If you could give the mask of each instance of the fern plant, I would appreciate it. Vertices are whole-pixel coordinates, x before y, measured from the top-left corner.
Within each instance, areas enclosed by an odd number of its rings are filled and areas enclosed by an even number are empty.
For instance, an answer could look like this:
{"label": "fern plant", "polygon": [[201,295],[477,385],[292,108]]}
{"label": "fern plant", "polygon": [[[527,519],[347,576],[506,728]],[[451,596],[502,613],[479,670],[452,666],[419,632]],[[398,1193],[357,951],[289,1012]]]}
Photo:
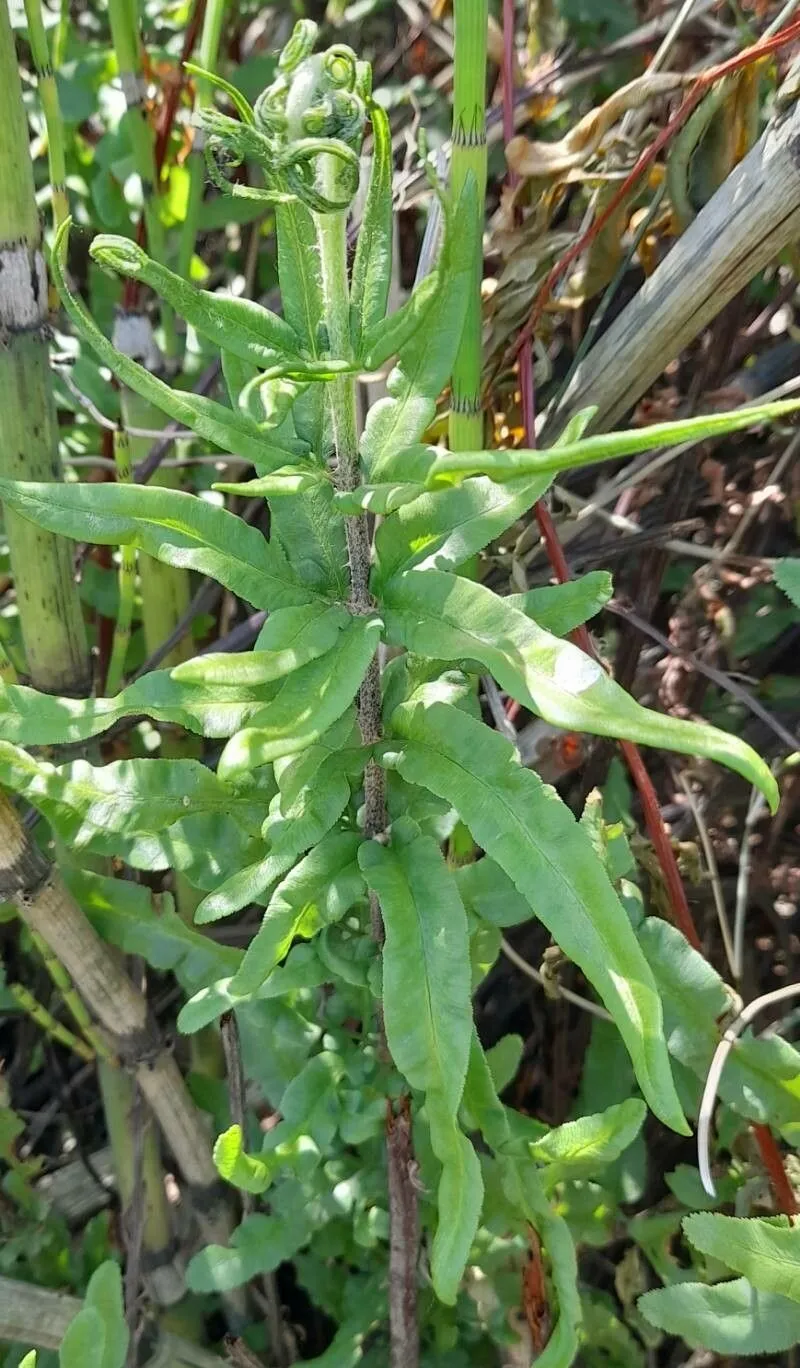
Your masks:
{"label": "fern plant", "polygon": [[[314,54],[315,25],[301,20],[279,59],[277,77],[252,107],[231,85],[204,73],[234,104],[239,118],[202,108],[209,176],[227,194],[260,198],[274,207],[283,313],[194,287],[126,238],[98,236],[90,247],[95,262],[149,285],[174,312],[219,348],[229,403],[176,390],[112,347],[67,282],[68,220],[56,233],[52,273],[75,331],[124,385],[211,444],[252,464],[255,478],[216,486],[218,493],[265,497],[271,510],[269,539],[214,501],[163,487],[0,482],[0,497],[16,514],[62,536],[134,549],[214,579],[269,617],[251,652],[204,655],[137,679],[114,697],[78,701],[5,685],[0,693],[0,779],[34,804],[52,825],[77,895],[110,939],[176,971],[190,997],[178,1025],[190,1033],[235,1010],[264,1076],[281,1047],[275,1017],[258,1012],[333,982],[340,998],[325,1031],[294,1024],[305,1045],[283,1071],[280,1122],[255,1153],[239,1125],[222,1131],[215,1150],[220,1175],[248,1193],[270,1192],[272,1213],[247,1216],[229,1248],[211,1246],[193,1260],[189,1281],[197,1291],[227,1291],[302,1249],[336,1216],[331,1205],[348,1172],[324,1161],[331,1138],[388,1153],[388,1229],[363,1222],[354,1237],[370,1254],[357,1299],[339,1299],[344,1338],[358,1344],[378,1322],[387,1240],[391,1363],[415,1365],[420,1222],[429,1251],[430,1283],[439,1304],[455,1304],[482,1218],[490,1210],[519,1236],[533,1226],[548,1257],[558,1314],[542,1363],[567,1365],[576,1353],[581,1312],[572,1235],[548,1194],[572,1164],[611,1162],[637,1134],[645,1109],[635,1098],[545,1142],[498,1101],[499,1075],[473,1030],[471,997],[492,904],[495,924],[535,915],[595,989],[626,1046],[644,1100],[668,1127],[688,1133],[672,1074],[654,954],[646,955],[591,832],[481,718],[475,678],[489,673],[509,696],[553,725],[704,756],[733,768],[776,805],[776,782],[763,760],[735,735],[647,711],[565,637],[608,595],[604,578],[502,598],[458,569],[514,523],[560,470],[765,421],[798,406],[790,403],[587,438],[585,414],[551,450],[448,452],[424,440],[451,374],[474,284],[479,187],[468,169],[443,203],[446,231],[437,266],[396,313],[387,315],[392,243],[391,136],[366,65],[342,45]],[[109,881],[79,869],[82,851],[115,855],[138,869],[178,868],[204,895],[196,917],[202,925],[261,903],[262,925],[242,955],[137,907],[126,920]],[[140,714],[223,742],[215,772],[196,760],[159,758],[53,766],[21,748],[80,743]],[[349,270],[347,229],[367,122],[374,147],[363,219]],[[357,427],[356,383],[391,360],[387,392]],[[474,863],[454,869],[441,849],[460,820],[474,839]],[[230,181],[230,169],[246,158],[261,170],[256,188]]]}

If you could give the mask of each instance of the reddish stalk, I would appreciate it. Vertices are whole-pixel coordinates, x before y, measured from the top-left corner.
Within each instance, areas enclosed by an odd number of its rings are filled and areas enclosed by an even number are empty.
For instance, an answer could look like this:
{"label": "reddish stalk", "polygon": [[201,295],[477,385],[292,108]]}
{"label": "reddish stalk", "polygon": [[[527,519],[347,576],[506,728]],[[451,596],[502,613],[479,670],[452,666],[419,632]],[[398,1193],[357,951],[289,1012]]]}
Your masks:
{"label": "reddish stalk", "polygon": [[[198,38],[206,6],[206,0],[196,0],[184,37],[179,67],[164,84],[164,97],[155,125],[154,150],[154,188],[156,193],[160,193],[160,184],[171,134],[182,94],[188,80],[188,74],[185,70],[185,62],[190,59]],[[125,312],[138,310],[141,286],[135,279],[127,278],[123,287],[122,306]],[[140,215],[136,228],[136,241],[143,249],[148,245],[144,216]]]}
{"label": "reddish stalk", "polygon": [[797,1215],[800,1210],[792,1187],[786,1174],[781,1153],[768,1125],[760,1123],[753,1123],[752,1130],[758,1146],[764,1167],[768,1175],[776,1207],[782,1214],[791,1217]]}

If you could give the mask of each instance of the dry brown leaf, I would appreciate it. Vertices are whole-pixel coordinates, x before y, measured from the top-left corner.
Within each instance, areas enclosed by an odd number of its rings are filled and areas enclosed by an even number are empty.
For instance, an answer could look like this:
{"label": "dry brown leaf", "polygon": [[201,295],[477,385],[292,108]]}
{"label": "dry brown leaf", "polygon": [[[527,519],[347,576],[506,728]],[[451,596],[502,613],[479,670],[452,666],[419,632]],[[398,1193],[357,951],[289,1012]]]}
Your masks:
{"label": "dry brown leaf", "polygon": [[600,106],[583,117],[565,137],[555,142],[532,141],[520,135],[510,140],[506,150],[507,165],[520,176],[550,179],[582,166],[599,146],[603,138],[624,113],[641,106],[650,99],[669,94],[696,79],[684,73],[655,73],[643,75],[619,89]]}

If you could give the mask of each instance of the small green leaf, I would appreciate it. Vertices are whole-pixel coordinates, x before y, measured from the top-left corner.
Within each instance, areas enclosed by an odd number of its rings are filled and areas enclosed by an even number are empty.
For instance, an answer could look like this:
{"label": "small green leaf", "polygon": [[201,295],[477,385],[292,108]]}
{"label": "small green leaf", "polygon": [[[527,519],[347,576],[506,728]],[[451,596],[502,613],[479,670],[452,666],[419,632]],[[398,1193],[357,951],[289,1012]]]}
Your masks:
{"label": "small green leaf", "polygon": [[483,1204],[484,1188],[480,1162],[471,1141],[461,1131],[446,1102],[436,1090],[426,1094],[426,1108],[430,1125],[432,1149],[443,1166],[437,1192],[438,1221],[431,1252],[431,1272],[434,1289],[438,1298],[447,1305],[455,1305],[460,1285],[478,1227]]}
{"label": "small green leaf", "polygon": [[464,578],[432,570],[405,572],[384,585],[382,601],[388,639],[419,655],[453,661],[476,660],[493,674],[502,688],[553,725],[709,757],[737,771],[763,792],[775,811],[778,800],[777,784],[767,765],[753,749],[737,737],[706,724],[694,723],[668,717],[642,707],[613,681],[600,664],[571,643],[552,636],[489,589]]}
{"label": "small green leaf", "polygon": [[[460,482],[471,477],[484,475],[497,482],[512,480],[521,476],[554,475],[561,471],[595,464],[687,441],[697,442],[756,426],[796,412],[800,405],[800,400],[793,399],[751,406],[730,412],[704,415],[635,429],[591,436],[545,449],[513,449],[498,451],[449,452],[433,447],[427,448],[427,458],[415,465],[412,478],[423,480],[429,490]],[[382,480],[401,477],[402,454],[398,448],[389,447],[381,457],[380,470]]]}
{"label": "small green leaf", "polygon": [[266,909],[260,929],[248,947],[242,964],[231,984],[231,993],[240,998],[259,993],[265,981],[284,957],[296,936],[312,936],[320,927],[338,920],[346,913],[363,891],[364,882],[355,860],[361,839],[357,833],[333,832],[323,838],[276,888]]}
{"label": "small green leaf", "polygon": [[[707,960],[690,946],[678,929],[659,918],[649,917],[638,928],[637,935],[656,982],[663,1005],[669,1053],[704,1082],[720,1036],[719,1023],[731,1009],[732,994]],[[800,1123],[800,1052],[786,1040],[775,1036],[756,1038],[741,1037],[728,1060],[719,1085],[720,1097],[740,1115],[751,1120],[773,1123],[777,1128]]]}
{"label": "small green leaf", "polygon": [[800,1340],[800,1306],[786,1297],[757,1291],[745,1278],[710,1286],[688,1282],[648,1292],[638,1299],[638,1309],[652,1325],[683,1340],[693,1349],[704,1349],[727,1356],[779,1353],[792,1349]]}
{"label": "small green leaf", "polygon": [[79,335],[124,384],[171,418],[216,445],[251,462],[262,471],[269,465],[275,467],[291,463],[292,453],[269,444],[256,424],[248,418],[206,397],[174,388],[116,349],[102,333],[68,285],[65,273],[67,241],[71,220],[67,219],[58,230],[51,255],[51,270],[64,307]]}
{"label": "small green leaf", "polygon": [[123,1295],[122,1278],[119,1265],[110,1259],[97,1268],[90,1279],[85,1296],[85,1309],[91,1308],[97,1312],[103,1322],[103,1345],[102,1368],[125,1368],[129,1337],[129,1333],[125,1317]]}
{"label": "small green leaf", "polygon": [[255,901],[263,901],[267,892],[293,866],[299,854],[320,842],[340,817],[350,799],[349,769],[351,758],[348,753],[326,752],[320,747],[323,757],[311,774],[309,783],[292,793],[281,793],[277,808],[264,824],[263,833],[271,846],[266,857],[236,872],[202,902],[196,913],[196,921],[202,923],[228,915]]}
{"label": "small green leaf", "polygon": [[91,1307],[84,1307],[70,1324],[65,1333],[59,1351],[59,1368],[105,1368],[105,1328],[103,1319],[97,1310]]}
{"label": "small green leaf", "polygon": [[263,1193],[271,1181],[271,1170],[264,1162],[244,1152],[241,1126],[233,1125],[218,1137],[213,1150],[213,1159],[218,1172],[223,1179],[243,1191],[250,1193]]}
{"label": "small green leaf", "polygon": [[786,558],[776,562],[774,569],[775,581],[796,607],[800,608],[800,558]]}
{"label": "small green leaf", "polygon": [[419,441],[434,416],[437,399],[450,374],[460,339],[470,291],[473,255],[473,236],[477,231],[478,216],[476,210],[477,189],[474,178],[470,176],[448,222],[440,266],[443,288],[434,306],[427,311],[423,326],[417,329],[400,355],[399,362],[386,381],[389,397],[374,403],[369,412],[360,445],[361,456],[368,471],[378,459],[387,461],[391,453],[400,451]]}
{"label": "small green leaf", "polygon": [[561,1181],[593,1177],[618,1158],[637,1136],[645,1120],[646,1108],[642,1101],[631,1098],[594,1115],[587,1115],[565,1123],[549,1132],[546,1136],[530,1145],[531,1157],[548,1166],[541,1177],[548,1191]]}
{"label": "small green leaf", "polygon": [[345,608],[320,602],[296,608],[283,609],[270,614],[253,651],[245,653],[208,653],[174,667],[172,679],[198,684],[229,685],[238,684],[257,685],[273,681],[289,674],[330,651],[336,643],[341,631],[352,621]]}
{"label": "small green leaf", "polygon": [[68,888],[85,912],[95,930],[107,941],[125,953],[139,955],[156,970],[173,972],[186,991],[193,991],[200,984],[212,979],[235,973],[242,959],[242,951],[222,944],[193,930],[174,911],[170,894],[161,894],[157,900],[149,888],[131,881],[106,877],[86,870],[64,865],[63,874]]}
{"label": "small green leaf", "polygon": [[364,332],[361,351],[365,369],[376,370],[383,366],[388,359],[404,352],[416,333],[425,323],[431,309],[435,307],[443,285],[443,278],[440,270],[434,270],[415,286],[410,297],[399,309]]}
{"label": "small green leaf", "polygon": [[683,1232],[695,1248],[717,1260],[734,1272],[742,1274],[761,1292],[778,1294],[795,1302],[800,1302],[800,1227],[791,1225],[787,1217],[777,1221],[753,1218],[742,1219],[709,1212],[700,1212],[684,1217]]}
{"label": "small green leaf", "polygon": [[472,1029],[469,952],[466,916],[455,883],[433,838],[418,835],[388,848],[377,842],[365,842],[358,855],[362,873],[380,901],[386,936],[383,952],[383,1004],[387,1039],[393,1060],[413,1088],[438,1091],[449,1114],[456,1115],[466,1072]]}
{"label": "small green leaf", "polygon": [[[187,1285],[190,1291],[200,1294],[229,1292],[244,1285],[258,1275],[274,1271],[280,1264],[289,1260],[310,1238],[312,1227],[302,1203],[298,1199],[296,1211],[269,1216],[258,1213],[246,1217],[232,1234],[230,1246],[208,1245],[192,1258],[187,1268]],[[86,1364],[74,1363],[67,1368],[89,1368]]]}
{"label": "small green leaf", "polygon": [[530,904],[521,895],[505,871],[491,857],[485,856],[476,862],[457,868],[454,872],[461,896],[468,909],[493,926],[504,927],[517,925],[531,920],[533,914]]}
{"label": "small green leaf", "polygon": [[287,676],[273,700],[259,713],[254,716],[249,727],[234,736],[223,751],[218,767],[219,777],[226,779],[243,772],[249,772],[275,759],[302,751],[323,735],[348,708],[360,686],[377,647],[382,625],[380,618],[357,617],[340,632],[337,641],[330,651]]}
{"label": "small green leaf", "polygon": [[525,1043],[520,1035],[510,1034],[505,1036],[486,1052],[486,1059],[495,1089],[499,1094],[511,1083],[518,1070]]}
{"label": "small green leaf", "polygon": [[392,848],[370,841],[361,846],[359,861],[363,874],[380,901],[386,936],[383,952],[383,1006],[387,1040],[394,1061],[412,1087],[425,1091],[433,1151],[443,1166],[438,1195],[439,1218],[432,1254],[432,1275],[437,1297],[453,1305],[477,1228],[482,1202],[480,1167],[471,1144],[459,1130],[456,1118],[464,1083],[472,1033],[469,949],[466,916],[454,881],[434,839],[414,833],[415,824],[403,821],[394,824]]}
{"label": "small green leaf", "polygon": [[125,717],[144,714],[156,721],[174,723],[210,737],[228,737],[260,714],[269,695],[269,686],[193,686],[173,680],[169,671],[152,671],[130,685],[113,699],[97,698],[81,700],[44,695],[26,686],[0,685],[0,738],[24,745],[46,745],[78,742],[100,734]]}
{"label": "small green leaf", "polygon": [[249,480],[237,482],[215,482],[212,486],[212,490],[248,497],[260,496],[269,499],[301,494],[326,481],[325,473],[319,469],[296,466],[286,466],[278,469],[269,474]]}
{"label": "small green leaf", "polygon": [[504,601],[533,619],[541,629],[559,637],[567,636],[573,629],[594,617],[610,599],[613,594],[612,575],[603,571],[594,571],[564,583],[535,588],[523,593],[507,596]]}
{"label": "small green leaf", "polygon": [[94,766],[83,760],[60,766],[51,765],[6,742],[0,741],[0,780],[7,787],[24,796],[47,818],[61,840],[76,850],[91,844],[105,833],[112,837],[159,833],[191,813],[235,814],[259,831],[258,813],[265,794],[230,789],[199,761],[179,759],[138,759],[114,761],[104,766]]}
{"label": "small green leaf", "polygon": [[473,480],[455,489],[423,495],[384,521],[378,528],[375,539],[377,562],[373,573],[377,587],[399,571],[414,567],[456,570],[473,555],[498,537],[530,508],[547,488],[547,479],[543,477],[536,480],[525,479],[501,486],[492,484],[489,480]]}
{"label": "small green leaf", "polygon": [[350,326],[352,347],[355,354],[360,356],[362,334],[369,331],[384,318],[392,275],[392,245],[393,223],[392,188],[393,171],[392,134],[388,116],[382,107],[373,102],[369,107],[373,138],[373,150],[369,184],[353,262],[350,298]]}
{"label": "small green leaf", "polygon": [[322,289],[319,254],[315,228],[310,214],[300,202],[276,204],[275,215],[278,249],[278,260],[283,306],[287,321],[306,349],[316,356],[318,328],[323,315]]}
{"label": "small green leaf", "polygon": [[[258,1002],[283,997],[301,990],[316,988],[328,979],[328,969],[321,961],[314,946],[301,942],[291,949],[284,965],[274,970],[253,996]],[[242,999],[231,992],[232,979],[222,977],[209,986],[200,989],[180,1011],[177,1021],[178,1029],[185,1034],[192,1034],[210,1024],[224,1014],[242,1005]]]}

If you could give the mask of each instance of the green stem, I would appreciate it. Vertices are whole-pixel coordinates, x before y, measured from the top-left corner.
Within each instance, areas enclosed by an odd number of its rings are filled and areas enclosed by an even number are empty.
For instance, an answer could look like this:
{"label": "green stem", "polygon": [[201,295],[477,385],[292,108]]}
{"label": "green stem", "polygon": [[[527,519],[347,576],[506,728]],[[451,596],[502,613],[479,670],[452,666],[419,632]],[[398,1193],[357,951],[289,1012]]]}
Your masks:
{"label": "green stem", "polygon": [[[158,211],[159,188],[157,181],[153,132],[148,121],[144,100],[145,90],[139,31],[138,0],[109,0],[108,9],[112,38],[128,113],[128,128],[135,167],[140,179],[149,252],[158,261],[166,265],[166,236]],[[161,315],[165,353],[171,357],[177,356],[179,350],[173,310],[162,302]]]}
{"label": "green stem", "polygon": [[[118,579],[119,593],[118,609],[111,654],[107,675],[105,692],[113,697],[120,689],[124,675],[125,663],[130,642],[135,594],[137,559],[136,547],[124,544],[120,549],[120,562]],[[114,455],[118,483],[132,483],[132,468],[130,442],[127,432],[119,427],[114,434]]]}
{"label": "green stem", "polygon": [[165,1189],[158,1137],[147,1109],[139,1102],[141,1113],[137,1129],[134,1113],[137,1103],[137,1088],[131,1077],[120,1068],[108,1063],[101,1063],[98,1072],[102,1100],[123,1217],[130,1219],[136,1200],[142,1201],[142,1252],[146,1280],[155,1301],[161,1305],[171,1305],[184,1295],[183,1282],[173,1263],[170,1215]]}
{"label": "green stem", "polygon": [[[455,42],[454,67],[454,88],[450,185],[451,204],[455,209],[467,178],[473,176],[478,186],[477,213],[482,221],[487,169],[485,106],[488,0],[454,0]],[[481,400],[482,353],[480,290],[482,269],[481,235],[479,231],[476,241],[472,288],[460,345],[453,369],[449,440],[451,450],[458,451],[483,447],[483,418]]]}
{"label": "green stem", "polygon": [[[191,262],[194,254],[198,230],[198,223],[205,180],[205,163],[197,129],[195,130],[195,143],[190,154],[188,166],[190,179],[186,215],[182,225],[178,253],[178,273],[185,279],[189,279]],[[197,58],[198,65],[210,72],[216,73],[227,0],[207,0]],[[196,108],[209,107],[213,99],[213,89],[207,81],[198,76],[196,87]]]}
{"label": "green stem", "polygon": [[[3,440],[0,446],[0,475],[7,478],[51,481],[60,479],[57,418],[51,383],[47,341],[47,277],[41,249],[41,234],[29,148],[28,131],[8,7],[0,4],[0,288],[0,392],[3,404]],[[45,692],[83,695],[89,690],[91,674],[84,624],[73,572],[72,545],[5,509],[4,518],[28,672],[34,685]]]}
{"label": "green stem", "polygon": [[8,985],[8,990],[18,1007],[28,1015],[43,1032],[62,1045],[70,1049],[85,1061],[92,1062],[95,1057],[94,1051],[88,1043],[78,1037],[54,1017],[50,1011],[22,984],[14,982]]}
{"label": "green stem", "polygon": [[98,1058],[110,1061],[113,1057],[104,1039],[95,1028],[90,1015],[82,999],[75,989],[69,974],[44,940],[34,932],[31,932],[31,940],[42,960],[52,981],[82,1034],[89,1043]]}
{"label": "green stem", "polygon": [[53,218],[55,227],[59,226],[69,214],[66,186],[66,166],[64,128],[55,77],[42,15],[40,0],[24,0],[31,51],[37,75],[39,97],[43,110],[47,132],[49,174],[51,185]]}
{"label": "green stem", "polygon": [[58,21],[54,32],[52,48],[52,63],[55,71],[60,70],[65,60],[68,36],[71,23],[70,6],[70,0],[61,0]]}

